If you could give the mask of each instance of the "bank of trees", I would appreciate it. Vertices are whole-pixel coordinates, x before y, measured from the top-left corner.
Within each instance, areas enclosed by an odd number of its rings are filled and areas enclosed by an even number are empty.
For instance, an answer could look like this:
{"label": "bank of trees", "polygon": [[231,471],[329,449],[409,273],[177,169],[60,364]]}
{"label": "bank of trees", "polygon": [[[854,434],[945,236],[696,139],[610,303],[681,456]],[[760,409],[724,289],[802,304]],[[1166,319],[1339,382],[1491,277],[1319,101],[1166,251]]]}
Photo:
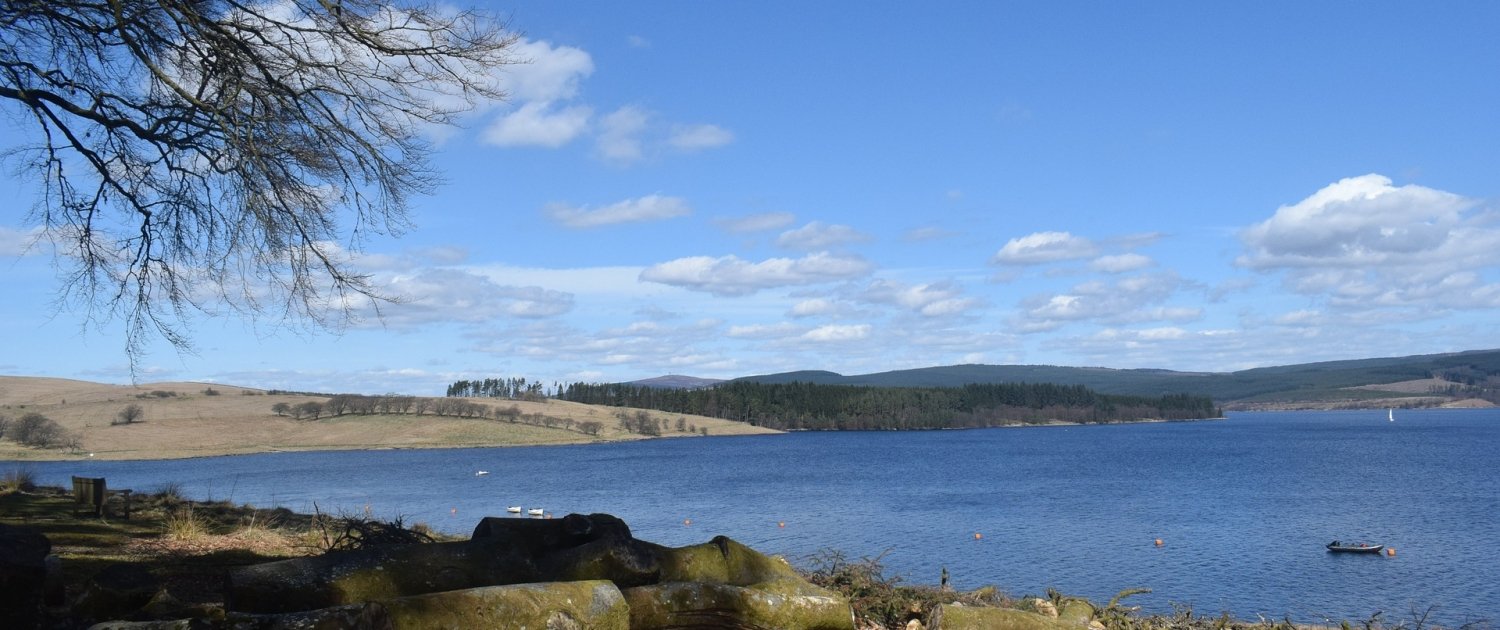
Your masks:
{"label": "bank of trees", "polygon": [[763,383],[736,381],[706,389],[686,390],[661,389],[623,384],[568,384],[556,397],[581,403],[652,409],[668,412],[719,417],[782,430],[878,430],[968,428],[1057,421],[1101,423],[1147,419],[1171,420],[1216,417],[1221,415],[1210,398],[1180,394],[1151,397],[1103,395],[1081,386],[1024,383],[974,384],[952,388],[910,388],[822,385],[807,383]]}
{"label": "bank of trees", "polygon": [[525,413],[516,405],[489,405],[460,399],[390,395],[384,396],[372,396],[353,394],[337,394],[320,401],[312,400],[294,404],[285,401],[275,403],[270,407],[273,414],[309,421],[351,415],[410,415],[492,420],[573,431],[596,437],[603,428],[603,423],[595,421],[578,421],[568,418],[561,418],[539,413]]}
{"label": "bank of trees", "polygon": [[22,445],[35,448],[64,448],[75,450],[81,449],[81,436],[76,432],[66,430],[56,422],[39,413],[32,412],[25,414],[14,420],[0,416],[0,438],[8,439]]}
{"label": "bank of trees", "polygon": [[546,397],[543,383],[529,380],[523,377],[513,377],[511,378],[488,378],[480,380],[460,380],[453,383],[446,390],[446,397],[475,397],[502,398],[524,400],[540,400]]}

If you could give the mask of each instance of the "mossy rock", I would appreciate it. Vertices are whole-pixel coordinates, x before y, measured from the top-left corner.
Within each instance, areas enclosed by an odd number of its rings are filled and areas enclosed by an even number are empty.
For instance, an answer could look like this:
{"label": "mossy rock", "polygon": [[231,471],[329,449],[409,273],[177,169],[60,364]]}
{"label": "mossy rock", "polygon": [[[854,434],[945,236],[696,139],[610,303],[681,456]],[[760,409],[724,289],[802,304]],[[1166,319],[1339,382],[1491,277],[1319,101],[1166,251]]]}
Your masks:
{"label": "mossy rock", "polygon": [[831,594],[807,593],[805,588],[789,580],[773,580],[754,587],[745,587],[722,583],[698,582],[677,582],[626,589],[624,595],[629,607],[631,630],[659,630],[685,628],[721,628],[729,630],[760,630],[770,628],[785,630],[854,630],[854,621],[851,609],[845,600]]}

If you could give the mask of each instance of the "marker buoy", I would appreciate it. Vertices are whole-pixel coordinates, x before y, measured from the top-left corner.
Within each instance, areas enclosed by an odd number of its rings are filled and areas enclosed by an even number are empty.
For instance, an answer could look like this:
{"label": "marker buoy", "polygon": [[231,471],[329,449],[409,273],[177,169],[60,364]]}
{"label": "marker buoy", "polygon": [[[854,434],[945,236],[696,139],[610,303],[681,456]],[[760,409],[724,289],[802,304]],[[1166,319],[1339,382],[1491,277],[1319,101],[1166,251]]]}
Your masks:
{"label": "marker buoy", "polygon": [[1163,546],[1164,544],[1163,540],[1159,538],[1158,538],[1154,540],[1154,545],[1158,547]]}
{"label": "marker buoy", "polygon": [[690,519],[685,519],[683,522],[684,526],[689,526],[692,524],[692,520],[689,518]]}
{"label": "marker buoy", "polygon": [[1396,550],[1392,547],[1388,547],[1386,550],[1386,555],[1389,557],[1394,557],[1396,554]]}
{"label": "marker buoy", "polygon": [[784,521],[780,521],[779,523],[778,521],[778,527],[783,528],[785,527],[785,523]]}
{"label": "marker buoy", "polygon": [[456,507],[455,507],[451,509],[451,515],[456,516],[457,512],[457,511]]}
{"label": "marker buoy", "polygon": [[976,532],[973,536],[975,540],[981,540],[983,536],[982,535],[981,533]]}

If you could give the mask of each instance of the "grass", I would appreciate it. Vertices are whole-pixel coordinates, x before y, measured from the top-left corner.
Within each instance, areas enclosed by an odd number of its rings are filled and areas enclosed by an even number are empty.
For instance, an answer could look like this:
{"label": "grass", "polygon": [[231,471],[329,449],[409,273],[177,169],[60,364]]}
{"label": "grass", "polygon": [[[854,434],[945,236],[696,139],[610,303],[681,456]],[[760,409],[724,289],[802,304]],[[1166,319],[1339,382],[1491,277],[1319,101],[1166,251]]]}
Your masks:
{"label": "grass", "polygon": [[18,492],[28,492],[36,488],[36,479],[35,472],[28,468],[16,467],[4,473],[3,477],[0,477],[0,494],[8,494]]}

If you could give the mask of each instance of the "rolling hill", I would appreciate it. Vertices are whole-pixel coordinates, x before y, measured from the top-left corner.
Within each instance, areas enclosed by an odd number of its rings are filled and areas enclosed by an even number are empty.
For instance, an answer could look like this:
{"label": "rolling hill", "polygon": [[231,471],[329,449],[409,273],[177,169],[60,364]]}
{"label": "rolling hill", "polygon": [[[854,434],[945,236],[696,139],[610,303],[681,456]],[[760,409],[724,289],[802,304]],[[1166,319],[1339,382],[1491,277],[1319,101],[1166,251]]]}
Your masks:
{"label": "rolling hill", "polygon": [[900,387],[955,387],[971,383],[1025,382],[1082,385],[1100,393],[1151,396],[1179,393],[1209,396],[1230,409],[1265,408],[1320,408],[1406,406],[1433,406],[1467,400],[1500,401],[1500,350],[1478,350],[1454,353],[1308,363],[1219,373],[1174,371],[1161,369],[1122,369],[1036,365],[956,365],[847,376],[828,371],[800,371],[742,377],[738,380],[771,383],[803,382],[820,384]]}

